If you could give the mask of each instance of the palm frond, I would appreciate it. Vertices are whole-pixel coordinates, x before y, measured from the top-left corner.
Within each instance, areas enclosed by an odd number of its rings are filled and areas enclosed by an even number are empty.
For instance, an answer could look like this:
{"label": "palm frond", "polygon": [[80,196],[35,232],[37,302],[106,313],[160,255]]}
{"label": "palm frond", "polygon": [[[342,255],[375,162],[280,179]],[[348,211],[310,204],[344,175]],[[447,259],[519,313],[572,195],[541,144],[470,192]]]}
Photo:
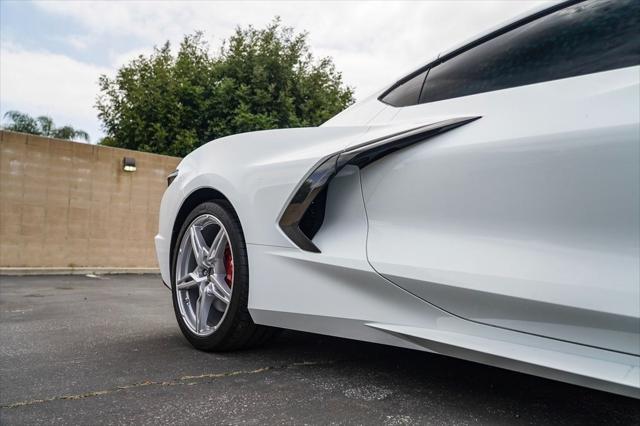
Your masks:
{"label": "palm frond", "polygon": [[36,118],[36,119],[40,127],[40,129],[43,135],[48,136],[52,136],[52,133],[55,127],[52,118],[47,116],[40,116]]}
{"label": "palm frond", "polygon": [[6,131],[7,130],[18,132],[34,134],[41,134],[38,123],[34,118],[27,114],[19,111],[14,110],[10,110],[4,114],[3,118],[8,118],[11,122],[5,126]]}
{"label": "palm frond", "polygon": [[91,141],[90,140],[89,134],[86,132],[82,130],[77,129],[74,134],[74,138],[81,139],[85,140],[87,142]]}

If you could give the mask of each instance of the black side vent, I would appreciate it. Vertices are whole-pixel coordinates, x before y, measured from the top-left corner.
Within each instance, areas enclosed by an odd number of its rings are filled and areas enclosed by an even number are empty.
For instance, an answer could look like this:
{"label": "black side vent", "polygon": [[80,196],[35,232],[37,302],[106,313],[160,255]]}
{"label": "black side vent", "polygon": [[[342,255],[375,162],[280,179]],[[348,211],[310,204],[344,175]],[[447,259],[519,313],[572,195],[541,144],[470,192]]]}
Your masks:
{"label": "black side vent", "polygon": [[298,226],[304,235],[311,241],[322,225],[324,220],[328,187],[328,186],[321,190],[321,191],[311,203],[309,207],[302,217]]}

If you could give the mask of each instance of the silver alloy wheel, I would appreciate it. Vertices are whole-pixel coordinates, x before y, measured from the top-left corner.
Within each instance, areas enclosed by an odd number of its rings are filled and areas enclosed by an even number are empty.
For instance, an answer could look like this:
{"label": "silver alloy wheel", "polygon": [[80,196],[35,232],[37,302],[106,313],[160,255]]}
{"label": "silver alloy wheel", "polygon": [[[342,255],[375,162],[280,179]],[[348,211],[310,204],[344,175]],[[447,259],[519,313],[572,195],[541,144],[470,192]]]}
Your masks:
{"label": "silver alloy wheel", "polygon": [[182,237],[176,260],[176,296],[181,315],[189,329],[195,334],[201,337],[213,334],[218,328],[226,316],[231,299],[233,284],[233,253],[227,231],[221,221],[211,214],[203,214],[193,220]]}

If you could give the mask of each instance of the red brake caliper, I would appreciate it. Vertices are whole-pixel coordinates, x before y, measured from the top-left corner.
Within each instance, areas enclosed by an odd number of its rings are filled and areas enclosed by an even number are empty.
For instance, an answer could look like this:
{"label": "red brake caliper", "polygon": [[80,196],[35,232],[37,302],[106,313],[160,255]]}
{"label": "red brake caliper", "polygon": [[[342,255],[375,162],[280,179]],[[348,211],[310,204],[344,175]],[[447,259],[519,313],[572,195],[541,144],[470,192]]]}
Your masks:
{"label": "red brake caliper", "polygon": [[233,282],[233,259],[230,247],[231,246],[227,245],[224,252],[224,262],[226,273],[225,280],[230,287]]}

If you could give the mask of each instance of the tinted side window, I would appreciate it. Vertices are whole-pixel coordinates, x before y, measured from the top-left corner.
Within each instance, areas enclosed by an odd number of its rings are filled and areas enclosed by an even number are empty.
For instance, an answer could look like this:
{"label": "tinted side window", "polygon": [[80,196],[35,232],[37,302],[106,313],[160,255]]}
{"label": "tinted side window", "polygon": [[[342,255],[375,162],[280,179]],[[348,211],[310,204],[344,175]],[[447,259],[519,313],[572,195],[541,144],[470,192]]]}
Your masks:
{"label": "tinted side window", "polygon": [[636,65],[640,63],[640,0],[589,0],[554,12],[499,36],[454,57],[432,68],[420,98],[421,103],[435,101],[569,77]]}
{"label": "tinted side window", "polygon": [[400,107],[405,106],[413,105],[417,104],[427,71],[424,71],[411,79],[400,85],[392,90],[381,99],[382,101],[391,105]]}

